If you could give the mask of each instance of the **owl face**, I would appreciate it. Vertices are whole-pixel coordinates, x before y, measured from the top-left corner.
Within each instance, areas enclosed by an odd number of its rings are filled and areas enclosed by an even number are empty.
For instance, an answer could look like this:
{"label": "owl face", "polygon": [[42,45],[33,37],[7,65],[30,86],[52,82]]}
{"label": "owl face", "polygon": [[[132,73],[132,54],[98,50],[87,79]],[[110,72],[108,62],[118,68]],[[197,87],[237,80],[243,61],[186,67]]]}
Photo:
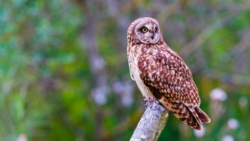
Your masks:
{"label": "owl face", "polygon": [[157,21],[151,18],[152,19],[148,20],[147,19],[139,21],[135,27],[134,31],[136,35],[136,36],[142,43],[147,44],[154,44],[158,42],[161,37],[161,35],[159,25]]}

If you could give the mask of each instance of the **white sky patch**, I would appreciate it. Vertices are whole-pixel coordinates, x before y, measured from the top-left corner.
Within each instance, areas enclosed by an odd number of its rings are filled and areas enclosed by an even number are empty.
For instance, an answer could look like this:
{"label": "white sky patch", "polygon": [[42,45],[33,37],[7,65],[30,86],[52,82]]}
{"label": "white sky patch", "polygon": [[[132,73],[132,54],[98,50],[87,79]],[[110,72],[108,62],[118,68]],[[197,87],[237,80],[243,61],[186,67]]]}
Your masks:
{"label": "white sky patch", "polygon": [[224,101],[227,99],[227,94],[225,93],[226,92],[221,89],[222,88],[217,88],[215,89],[214,89],[210,92],[210,96],[211,100],[215,100]]}
{"label": "white sky patch", "polygon": [[105,67],[106,63],[103,58],[99,57],[95,57],[92,61],[91,59],[92,67],[93,67],[92,70],[97,71],[97,70],[101,70]]}
{"label": "white sky patch", "polygon": [[233,136],[229,135],[225,135],[224,137],[223,135],[222,141],[234,141],[234,140]]}
{"label": "white sky patch", "polygon": [[133,103],[134,102],[133,95],[134,87],[131,82],[132,81],[125,80],[123,81],[118,81],[113,84],[113,88],[116,93],[121,96],[121,99],[123,106],[128,107],[130,107]]}
{"label": "white sky patch", "polygon": [[107,100],[107,95],[109,92],[109,88],[106,86],[99,86],[92,90],[91,94],[93,98],[98,105],[102,105],[106,104]]}
{"label": "white sky patch", "polygon": [[20,134],[16,141],[27,141],[27,136],[24,134]]}
{"label": "white sky patch", "polygon": [[204,126],[202,130],[194,130],[194,135],[197,137],[203,137],[205,135],[206,131],[205,127]]}
{"label": "white sky patch", "polygon": [[237,120],[233,118],[232,118],[228,120],[227,124],[230,129],[237,129],[239,127],[239,123],[238,120]]}

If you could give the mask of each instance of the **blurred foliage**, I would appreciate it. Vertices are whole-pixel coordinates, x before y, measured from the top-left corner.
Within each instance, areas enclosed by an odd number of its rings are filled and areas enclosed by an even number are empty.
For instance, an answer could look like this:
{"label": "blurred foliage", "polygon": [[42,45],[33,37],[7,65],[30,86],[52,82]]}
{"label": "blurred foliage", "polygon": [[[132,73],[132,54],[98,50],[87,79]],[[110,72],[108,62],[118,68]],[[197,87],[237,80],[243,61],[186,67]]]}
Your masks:
{"label": "blurred foliage", "polygon": [[[166,127],[162,133],[159,140],[195,140],[214,141],[221,140],[225,141],[229,138],[244,141],[250,140],[249,130],[250,120],[249,98],[250,84],[249,74],[250,70],[250,2],[243,0],[202,1],[194,0],[188,1],[158,0],[154,1],[142,0],[133,1],[97,0],[86,1],[76,0],[55,0],[51,1],[39,0],[1,0],[0,11],[0,82],[1,86],[0,101],[0,140],[16,140],[24,137],[30,140],[42,141],[46,140],[51,141],[58,140],[62,141],[81,140],[129,140],[144,110],[141,94],[134,82],[130,79],[126,53],[126,31],[131,22],[139,17],[150,16],[159,21],[164,38],[168,45],[182,57],[191,69],[196,83],[199,89],[202,102],[201,107],[212,117],[212,122],[205,125],[205,133],[196,133],[173,116],[169,118]],[[227,100],[214,99],[209,93],[216,88],[220,88],[226,92]],[[215,95],[220,96],[219,91]]]}

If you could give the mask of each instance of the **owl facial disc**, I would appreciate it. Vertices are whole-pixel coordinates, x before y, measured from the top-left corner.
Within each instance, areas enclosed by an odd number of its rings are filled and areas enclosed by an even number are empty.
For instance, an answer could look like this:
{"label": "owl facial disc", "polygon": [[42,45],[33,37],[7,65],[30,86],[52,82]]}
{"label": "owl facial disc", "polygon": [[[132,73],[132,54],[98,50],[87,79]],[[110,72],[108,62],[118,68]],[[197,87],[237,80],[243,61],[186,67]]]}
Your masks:
{"label": "owl facial disc", "polygon": [[161,37],[161,34],[159,28],[158,22],[156,21],[150,20],[152,21],[144,20],[137,24],[137,25],[134,30],[136,30],[133,32],[135,32],[137,37],[142,43],[147,44],[154,44],[158,42]]}

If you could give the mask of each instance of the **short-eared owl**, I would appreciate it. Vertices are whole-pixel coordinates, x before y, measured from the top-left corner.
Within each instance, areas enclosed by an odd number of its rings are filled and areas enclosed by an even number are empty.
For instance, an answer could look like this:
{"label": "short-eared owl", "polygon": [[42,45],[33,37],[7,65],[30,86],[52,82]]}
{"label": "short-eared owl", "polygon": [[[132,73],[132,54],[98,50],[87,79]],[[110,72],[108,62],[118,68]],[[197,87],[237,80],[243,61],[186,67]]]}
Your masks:
{"label": "short-eared owl", "polygon": [[160,29],[158,22],[154,19],[149,17],[141,18],[136,20],[132,23],[128,29],[127,36],[127,52],[131,78],[135,81],[146,100],[157,100],[161,103],[171,112],[178,118],[188,125],[195,129],[200,130],[202,129],[202,123],[210,123],[210,118],[199,108],[200,104],[200,99],[198,94],[198,90],[193,80],[191,72],[181,57],[175,52],[164,42]]}

